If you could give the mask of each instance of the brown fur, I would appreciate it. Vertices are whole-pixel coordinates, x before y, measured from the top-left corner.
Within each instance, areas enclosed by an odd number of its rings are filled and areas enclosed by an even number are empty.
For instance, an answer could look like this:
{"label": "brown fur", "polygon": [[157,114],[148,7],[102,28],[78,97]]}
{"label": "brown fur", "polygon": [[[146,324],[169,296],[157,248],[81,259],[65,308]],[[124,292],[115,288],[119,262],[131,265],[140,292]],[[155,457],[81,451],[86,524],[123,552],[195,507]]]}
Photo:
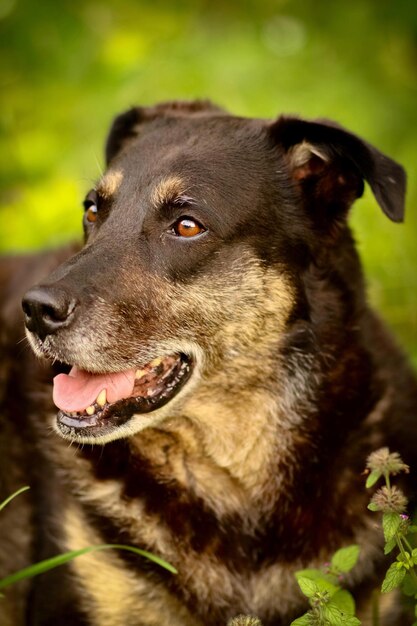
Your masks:
{"label": "brown fur", "polygon": [[[355,542],[361,546],[361,559],[347,580],[365,624],[369,624],[369,597],[383,570],[382,535],[369,510],[362,472],[368,453],[385,444],[398,451],[413,468],[417,468],[416,382],[404,359],[380,321],[366,305],[360,265],[346,221],[348,209],[368,181],[385,213],[398,222],[402,217],[404,178],[401,168],[366,143],[334,125],[282,118],[275,122],[237,119],[206,103],[169,103],[148,109],[134,109],[116,119],[107,144],[108,170],[92,195],[99,209],[97,223],[86,225],[86,248],[4,261],[3,279],[2,453],[1,498],[26,482],[32,491],[19,498],[0,519],[2,537],[12,549],[0,551],[0,574],[61,551],[103,542],[132,544],[164,557],[179,570],[175,576],[127,551],[91,553],[7,596],[0,606],[1,623],[13,626],[154,626],[218,626],[240,613],[258,614],[265,626],[285,626],[306,608],[293,574],[299,568],[321,565],[338,548]],[[143,364],[161,355],[182,351],[192,355],[197,365],[189,382],[165,407],[137,415],[97,439],[60,430],[51,398],[51,365],[36,360],[22,343],[19,356],[14,346],[24,336],[18,301],[28,287],[41,280],[41,294],[58,288],[78,297],[75,321],[41,338],[28,320],[30,342],[38,354],[56,358],[55,371],[67,370],[66,362],[93,372],[118,371]],[[209,225],[201,239],[184,242],[174,238],[169,226],[182,214]],[[406,625],[397,603],[383,610],[388,624]],[[414,473],[403,486],[410,491]]]}

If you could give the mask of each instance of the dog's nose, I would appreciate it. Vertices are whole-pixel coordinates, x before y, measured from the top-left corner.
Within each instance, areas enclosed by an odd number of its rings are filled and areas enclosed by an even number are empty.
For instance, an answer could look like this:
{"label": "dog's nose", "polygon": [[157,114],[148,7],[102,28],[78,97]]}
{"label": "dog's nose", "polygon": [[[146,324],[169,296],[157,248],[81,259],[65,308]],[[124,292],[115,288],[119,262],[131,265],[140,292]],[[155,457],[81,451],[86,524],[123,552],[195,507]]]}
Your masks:
{"label": "dog's nose", "polygon": [[71,297],[69,293],[62,288],[49,286],[37,286],[30,289],[25,295],[22,301],[22,306],[25,316],[25,324],[29,331],[36,333],[42,341],[47,335],[52,334],[69,324],[72,320],[76,304],[75,299]]}

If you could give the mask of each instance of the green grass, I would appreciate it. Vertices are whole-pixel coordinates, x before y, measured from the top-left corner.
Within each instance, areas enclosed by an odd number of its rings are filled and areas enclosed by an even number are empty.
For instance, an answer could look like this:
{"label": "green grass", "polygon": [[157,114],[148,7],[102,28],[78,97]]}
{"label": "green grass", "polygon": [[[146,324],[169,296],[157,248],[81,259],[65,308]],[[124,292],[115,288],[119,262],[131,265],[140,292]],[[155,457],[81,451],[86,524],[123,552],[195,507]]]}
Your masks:
{"label": "green grass", "polygon": [[[41,561],[12,573],[4,578],[0,579],[0,592],[6,588],[22,580],[33,577],[65,564],[76,558],[83,556],[89,553],[110,549],[114,549],[132,552],[141,557],[150,560],[175,575],[178,571],[169,563],[163,559],[147,551],[130,546],[117,544],[99,544],[76,550],[69,551]],[[31,488],[28,486],[23,486],[0,503],[0,512],[18,496]]]}

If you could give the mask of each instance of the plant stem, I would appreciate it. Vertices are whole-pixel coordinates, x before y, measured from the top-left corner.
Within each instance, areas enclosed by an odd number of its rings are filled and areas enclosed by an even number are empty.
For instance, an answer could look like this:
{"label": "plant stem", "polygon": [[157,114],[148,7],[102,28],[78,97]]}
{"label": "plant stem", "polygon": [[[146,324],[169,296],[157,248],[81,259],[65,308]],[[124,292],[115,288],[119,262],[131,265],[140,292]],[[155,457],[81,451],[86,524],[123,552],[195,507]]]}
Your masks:
{"label": "plant stem", "polygon": [[395,537],[396,543],[398,548],[399,548],[402,558],[403,556],[404,563],[408,562],[407,561],[406,553],[402,544],[401,537],[396,532]]}
{"label": "plant stem", "polygon": [[318,607],[319,617],[319,622],[320,626],[326,626],[326,622],[323,615],[322,611],[322,607],[320,606]]}

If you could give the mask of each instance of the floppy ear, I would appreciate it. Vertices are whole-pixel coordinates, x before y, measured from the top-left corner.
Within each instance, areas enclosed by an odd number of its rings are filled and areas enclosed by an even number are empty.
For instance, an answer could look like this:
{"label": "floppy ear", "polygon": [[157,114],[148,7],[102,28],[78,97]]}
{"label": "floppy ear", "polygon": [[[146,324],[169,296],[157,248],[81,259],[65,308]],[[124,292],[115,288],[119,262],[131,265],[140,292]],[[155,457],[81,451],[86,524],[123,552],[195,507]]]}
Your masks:
{"label": "floppy ear", "polygon": [[140,124],[151,121],[157,118],[168,117],[182,117],[192,115],[216,115],[223,114],[224,110],[211,103],[209,100],[196,100],[192,101],[171,101],[163,102],[153,106],[147,107],[134,107],[121,114],[114,119],[107,140],[105,150],[106,164],[109,165],[110,161],[116,156],[128,141],[137,137],[140,131]]}
{"label": "floppy ear", "polygon": [[354,200],[363,194],[363,180],[368,182],[378,203],[386,215],[394,222],[403,222],[406,181],[405,170],[394,161],[363,140],[334,123],[327,121],[306,121],[295,118],[281,117],[269,127],[274,141],[283,148],[294,180],[300,185],[306,204],[318,211],[322,218],[339,217],[345,214]]}
{"label": "floppy ear", "polygon": [[116,117],[113,122],[106,142],[105,151],[106,165],[109,165],[110,162],[116,155],[127,141],[137,136],[136,126],[142,121],[143,113],[143,109],[139,107],[134,107]]}

